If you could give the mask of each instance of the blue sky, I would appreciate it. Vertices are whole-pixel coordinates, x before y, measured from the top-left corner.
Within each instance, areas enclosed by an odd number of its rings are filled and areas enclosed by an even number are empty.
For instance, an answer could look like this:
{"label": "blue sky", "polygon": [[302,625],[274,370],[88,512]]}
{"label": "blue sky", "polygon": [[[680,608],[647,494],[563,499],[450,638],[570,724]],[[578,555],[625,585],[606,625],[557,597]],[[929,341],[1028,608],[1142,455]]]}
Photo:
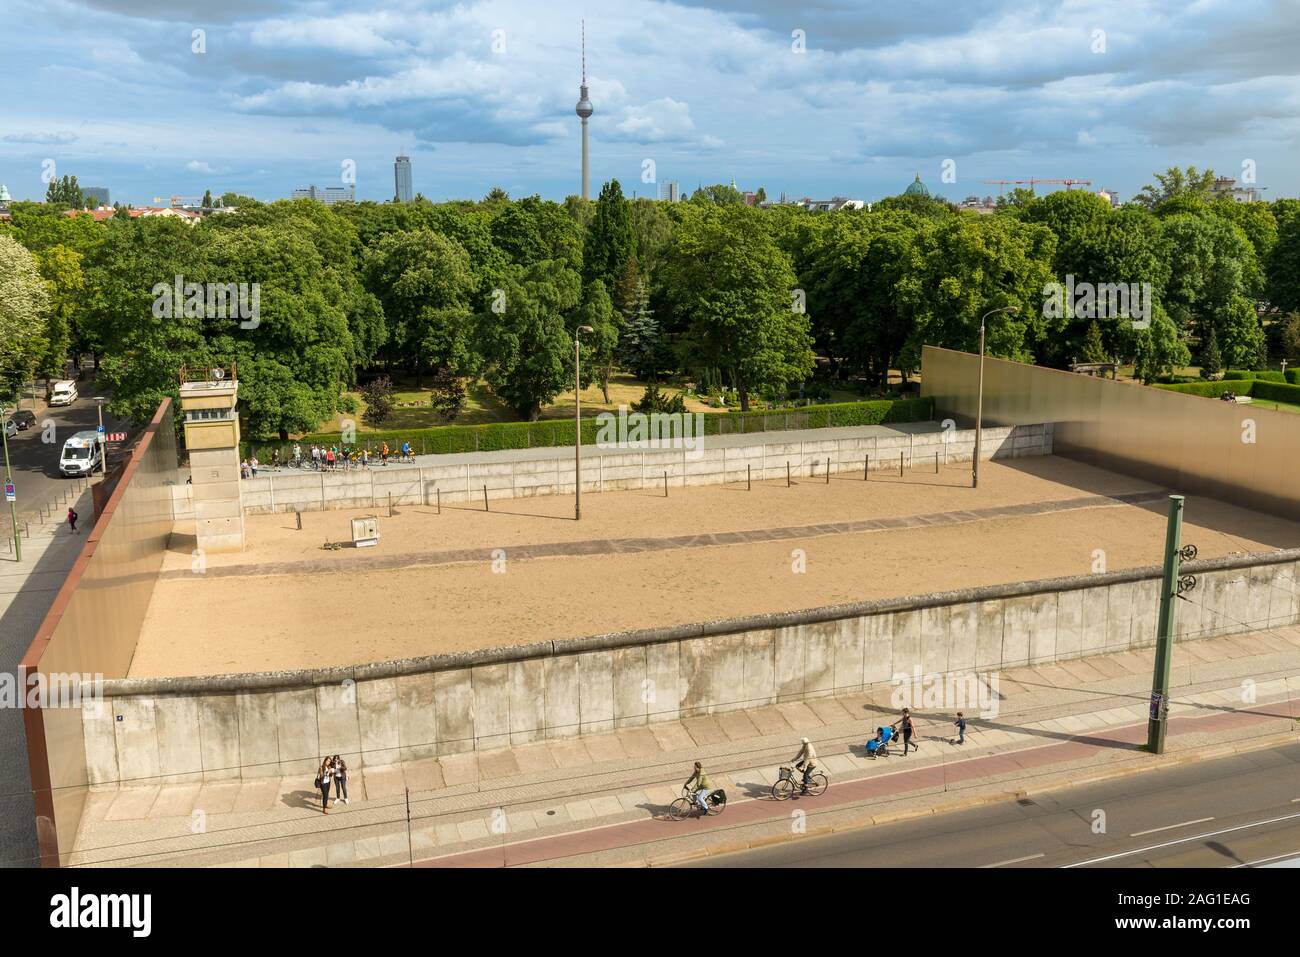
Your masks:
{"label": "blue sky", "polygon": [[[654,194],[657,186],[643,180],[650,160],[656,181],[678,180],[684,189],[722,180],[793,197],[843,195],[870,200],[901,191],[915,174],[950,199],[998,192],[982,179],[1077,178],[1132,196],[1158,168],[1192,164],[1235,177],[1251,161],[1267,198],[1300,194],[1300,0],[907,0],[856,0],[568,3],[503,0],[458,3],[338,0],[6,0],[0,112],[0,179],[18,199],[43,197],[42,169],[75,174],[83,185],[107,185],[115,199],[141,204],[160,197],[232,190],[270,201],[306,184],[339,185],[345,162],[353,161],[359,198],[390,199],[395,153],[412,155],[415,188],[434,200],[483,196],[492,186],[557,199],[579,190],[578,21],[586,17],[593,186],[617,176],[627,193]],[[948,159],[957,181],[941,181]]]}

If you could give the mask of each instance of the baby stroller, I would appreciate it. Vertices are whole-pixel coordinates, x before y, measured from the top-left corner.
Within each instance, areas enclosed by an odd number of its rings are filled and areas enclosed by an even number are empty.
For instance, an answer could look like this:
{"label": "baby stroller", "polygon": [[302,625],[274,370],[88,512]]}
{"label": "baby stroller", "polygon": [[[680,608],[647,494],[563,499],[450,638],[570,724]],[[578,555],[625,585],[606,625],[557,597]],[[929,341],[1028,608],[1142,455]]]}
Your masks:
{"label": "baby stroller", "polygon": [[894,734],[892,727],[878,727],[876,737],[865,744],[867,756],[872,758],[889,756],[889,744]]}

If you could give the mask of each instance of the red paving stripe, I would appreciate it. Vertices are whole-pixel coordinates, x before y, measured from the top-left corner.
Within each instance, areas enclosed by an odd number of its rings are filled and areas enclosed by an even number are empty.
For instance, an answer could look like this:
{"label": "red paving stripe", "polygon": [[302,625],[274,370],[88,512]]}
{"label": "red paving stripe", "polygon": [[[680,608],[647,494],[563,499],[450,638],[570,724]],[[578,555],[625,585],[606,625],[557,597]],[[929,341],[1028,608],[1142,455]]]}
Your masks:
{"label": "red paving stripe", "polygon": [[[748,800],[729,805],[725,815],[677,822],[662,818],[616,824],[416,862],[417,867],[487,867],[518,866],[716,830],[788,817],[799,804],[762,800]],[[903,771],[896,763],[891,772],[832,786],[835,802],[819,804],[819,810],[828,810],[874,798],[894,797],[962,781],[1075,761],[1106,750],[1146,741],[1145,723],[1105,730],[1104,735],[1084,734],[1066,741],[1008,753],[966,759],[950,764]],[[1205,716],[1181,716],[1170,719],[1168,735],[1234,730],[1275,718],[1300,716],[1300,701],[1289,700]],[[901,762],[907,759],[897,754],[890,761]]]}

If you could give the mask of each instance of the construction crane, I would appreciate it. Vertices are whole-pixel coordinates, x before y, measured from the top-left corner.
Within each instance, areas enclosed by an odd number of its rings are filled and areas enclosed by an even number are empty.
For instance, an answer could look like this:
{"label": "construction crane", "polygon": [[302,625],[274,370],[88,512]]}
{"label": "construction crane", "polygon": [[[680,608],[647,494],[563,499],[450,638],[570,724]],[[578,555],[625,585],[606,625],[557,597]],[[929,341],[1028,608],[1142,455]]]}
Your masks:
{"label": "construction crane", "polygon": [[1092,185],[1092,180],[1076,179],[1044,179],[1032,178],[1025,180],[1015,181],[1015,185],[1028,185],[1032,191],[1036,184],[1066,185],[1067,190],[1071,188],[1075,185],[1088,186]]}
{"label": "construction crane", "polygon": [[1015,181],[1011,181],[998,179],[987,179],[983,180],[983,184],[994,184],[999,185],[999,196],[1003,196],[1003,187],[1006,185],[1013,185]]}
{"label": "construction crane", "polygon": [[[202,196],[189,196],[174,194],[169,197],[171,208],[177,208],[192,205],[197,206],[201,204],[202,200]],[[154,197],[154,205],[161,203],[161,197]]]}

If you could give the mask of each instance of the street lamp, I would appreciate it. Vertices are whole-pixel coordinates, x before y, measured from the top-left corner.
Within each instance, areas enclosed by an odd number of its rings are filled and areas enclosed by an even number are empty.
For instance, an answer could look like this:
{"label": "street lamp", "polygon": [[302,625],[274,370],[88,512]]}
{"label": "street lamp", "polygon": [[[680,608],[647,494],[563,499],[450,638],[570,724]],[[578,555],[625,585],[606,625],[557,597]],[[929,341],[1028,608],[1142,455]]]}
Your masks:
{"label": "street lamp", "polygon": [[103,404],[107,401],[106,397],[98,396],[93,398],[97,405],[98,419],[97,441],[101,454],[100,469],[102,474],[106,474],[106,446],[102,412]]}
{"label": "street lamp", "polygon": [[595,329],[585,325],[576,327],[574,334],[575,368],[575,522],[581,519],[580,501],[581,479],[581,451],[580,390],[580,350],[579,333],[592,333]]}
{"label": "street lamp", "polygon": [[[12,474],[7,443],[7,426],[15,409],[0,409],[0,441],[3,441],[3,445],[5,472],[5,485],[13,484]],[[17,528],[16,513],[16,505],[14,501],[10,501],[11,521],[15,550],[15,561],[22,562],[21,541]]]}
{"label": "street lamp", "polygon": [[981,453],[982,415],[982,408],[984,373],[985,333],[985,323],[988,318],[994,315],[1008,313],[1018,313],[1019,307],[1013,305],[991,310],[982,316],[980,322],[979,370],[975,443],[972,474],[972,489],[978,488],[978,469]]}

